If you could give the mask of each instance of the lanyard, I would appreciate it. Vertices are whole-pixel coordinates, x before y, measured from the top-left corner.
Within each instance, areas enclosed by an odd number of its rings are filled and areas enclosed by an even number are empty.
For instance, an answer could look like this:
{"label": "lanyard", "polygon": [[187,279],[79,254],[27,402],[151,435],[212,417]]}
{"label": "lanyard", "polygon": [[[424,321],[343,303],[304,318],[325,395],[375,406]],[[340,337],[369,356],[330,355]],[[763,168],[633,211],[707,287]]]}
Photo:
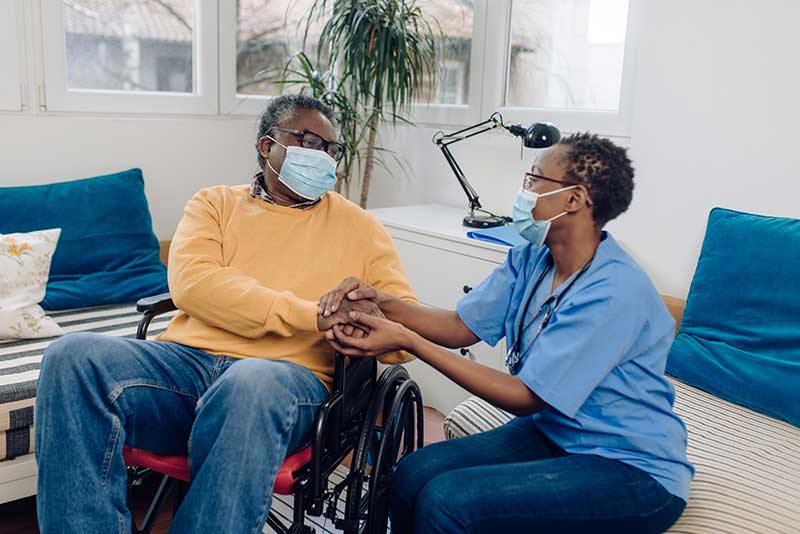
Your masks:
{"label": "lanyard", "polygon": [[[505,361],[506,365],[512,373],[520,362],[523,356],[531,347],[538,338],[544,328],[548,325],[553,313],[564,295],[567,293],[574,284],[589,268],[594,258],[592,258],[572,279],[562,292],[549,296],[536,313],[522,326],[532,300],[544,279],[553,267],[551,262],[538,278],[527,298],[523,307],[517,326],[517,334],[514,342],[508,352]],[[532,340],[521,350],[521,342],[523,333],[542,312],[546,308],[548,309]]]}

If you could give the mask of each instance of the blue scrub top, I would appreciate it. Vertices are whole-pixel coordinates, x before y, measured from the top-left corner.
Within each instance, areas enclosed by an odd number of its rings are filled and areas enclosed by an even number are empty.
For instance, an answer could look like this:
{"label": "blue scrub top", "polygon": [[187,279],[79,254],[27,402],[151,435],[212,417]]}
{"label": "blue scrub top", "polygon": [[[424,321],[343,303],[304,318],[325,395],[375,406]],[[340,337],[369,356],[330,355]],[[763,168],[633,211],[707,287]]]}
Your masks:
{"label": "blue scrub top", "polygon": [[[565,290],[571,279],[552,291],[554,268],[546,275],[531,301],[523,323],[533,322],[522,332],[521,347],[528,348],[515,370],[518,377],[550,407],[534,415],[541,430],[567,452],[597,455],[630,464],[650,474],[672,494],[688,501],[689,485],[695,470],[686,458],[687,434],[685,425],[673,411],[674,389],[665,377],[665,366],[674,331],[674,321],[647,275],[607,232],[605,233],[589,268],[577,278],[555,308],[549,322],[534,343],[530,345],[546,313],[540,309],[547,298]],[[504,263],[457,304],[457,313],[474,334],[492,346],[505,337],[509,348],[515,343],[521,308],[542,273],[553,262],[548,248],[526,244],[511,249]]]}

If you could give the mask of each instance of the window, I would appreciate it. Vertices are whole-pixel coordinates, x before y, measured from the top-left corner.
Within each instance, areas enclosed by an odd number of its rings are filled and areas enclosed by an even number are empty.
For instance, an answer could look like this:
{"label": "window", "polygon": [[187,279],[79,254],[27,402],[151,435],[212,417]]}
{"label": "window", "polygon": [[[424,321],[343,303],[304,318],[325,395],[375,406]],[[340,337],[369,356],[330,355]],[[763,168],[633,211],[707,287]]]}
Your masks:
{"label": "window", "polygon": [[0,2],[0,73],[0,110],[10,110],[19,111],[23,108],[21,84],[22,80],[20,69],[22,65],[20,59],[22,40],[22,32],[18,31],[20,27],[21,7],[20,3],[15,0]]}
{"label": "window", "polygon": [[619,109],[628,7],[628,0],[512,0],[510,61],[506,102],[507,106],[558,109],[615,111]]}
{"label": "window", "polygon": [[[327,70],[325,53],[318,59],[317,41],[327,19],[323,17],[306,27],[306,19],[315,0],[48,0],[29,4],[41,7],[41,15],[24,16],[38,26],[32,33],[41,34],[43,74],[43,106],[52,111],[225,114],[255,115],[263,110],[266,100],[284,92],[296,92],[300,87],[278,83],[289,58],[303,50],[320,73]],[[613,136],[629,136],[635,31],[643,0],[416,0],[437,33],[438,60],[436,85],[424,89],[412,107],[409,118],[421,124],[468,125],[486,119],[493,111],[501,111],[508,122],[554,121],[565,133],[586,129]],[[0,0],[0,65],[4,72],[19,72],[26,63],[20,63],[23,0]],[[20,79],[0,79],[0,109],[20,109]]]}
{"label": "window", "polygon": [[[317,64],[317,40],[325,22],[324,18],[313,22],[309,28],[306,49],[302,48],[307,25],[305,19],[314,0],[240,0],[236,2],[221,2],[220,48],[222,60],[221,94],[223,103],[222,110],[226,113],[258,113],[264,108],[266,98],[288,92],[297,92],[297,87],[275,83],[283,77],[282,71],[288,60],[297,53],[303,50],[321,72],[327,68],[324,55]],[[230,30],[235,27],[235,33]]]}
{"label": "window", "polygon": [[608,135],[628,135],[629,91],[625,91],[632,79],[630,53],[632,38],[628,29],[632,7],[630,0],[511,0],[507,15],[508,25],[504,85],[498,95],[509,114],[515,114],[514,120],[550,120],[566,131],[591,129]]}
{"label": "window", "polygon": [[474,10],[473,3],[453,0],[419,0],[423,12],[431,23],[431,27],[436,34],[442,33],[437,40],[438,65],[437,79],[434,89],[420,96],[419,102],[432,104],[465,105],[469,100],[469,78],[472,47]]}
{"label": "window", "polygon": [[486,30],[487,0],[417,0],[434,32],[438,34],[437,41],[438,66],[435,86],[425,88],[417,100],[412,116],[416,122],[443,124],[470,124],[479,120],[481,109],[484,51],[483,41]]}
{"label": "window", "polygon": [[43,4],[46,84],[48,109],[59,110],[114,111],[171,113],[176,112],[201,113],[216,112],[216,0],[54,0]]}

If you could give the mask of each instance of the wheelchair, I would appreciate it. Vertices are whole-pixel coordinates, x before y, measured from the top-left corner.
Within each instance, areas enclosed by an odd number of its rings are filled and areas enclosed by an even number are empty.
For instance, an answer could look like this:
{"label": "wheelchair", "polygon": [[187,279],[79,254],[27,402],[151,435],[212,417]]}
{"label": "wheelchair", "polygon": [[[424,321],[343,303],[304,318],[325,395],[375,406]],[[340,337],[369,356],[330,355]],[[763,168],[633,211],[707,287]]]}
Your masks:
{"label": "wheelchair", "polygon": [[[378,534],[387,532],[391,481],[394,468],[401,459],[423,445],[423,416],[421,391],[402,366],[389,366],[377,377],[377,361],[373,358],[349,358],[336,353],[332,395],[319,407],[311,432],[310,445],[285,458],[276,478],[273,494],[293,495],[294,503],[291,524],[286,524],[271,510],[266,523],[279,534],[313,534],[314,528],[305,524],[306,516],[323,516],[345,534]],[[165,456],[125,446],[123,454],[129,473],[129,486],[139,485],[144,477],[155,475],[162,478],[140,527],[133,521],[133,534],[149,534],[169,496],[173,493],[178,505],[189,483],[188,456]],[[177,308],[167,293],[137,301],[137,311],[143,313],[138,325],[136,338],[144,340],[152,318]],[[350,471],[340,483],[328,484],[331,475],[352,453]]]}

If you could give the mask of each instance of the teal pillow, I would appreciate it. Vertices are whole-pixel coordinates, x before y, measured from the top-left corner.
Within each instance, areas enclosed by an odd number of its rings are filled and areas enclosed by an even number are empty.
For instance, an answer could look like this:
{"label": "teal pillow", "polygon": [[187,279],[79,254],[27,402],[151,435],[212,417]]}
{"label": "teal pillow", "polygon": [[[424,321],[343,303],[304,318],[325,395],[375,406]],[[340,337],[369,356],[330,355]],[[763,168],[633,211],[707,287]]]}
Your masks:
{"label": "teal pillow", "polygon": [[159,259],[159,244],[153,232],[141,169],[132,169],[123,172],[87,179],[36,186],[0,188],[0,233],[26,232],[49,228],[62,228],[61,236],[52,261],[47,290],[42,306],[49,310],[55,310],[127,302],[167,291],[166,269]]}
{"label": "teal pillow", "polygon": [[756,215],[716,208],[710,214],[701,253],[691,286],[681,327],[669,354],[667,371],[676,378],[723,398],[800,427],[800,220]]}

